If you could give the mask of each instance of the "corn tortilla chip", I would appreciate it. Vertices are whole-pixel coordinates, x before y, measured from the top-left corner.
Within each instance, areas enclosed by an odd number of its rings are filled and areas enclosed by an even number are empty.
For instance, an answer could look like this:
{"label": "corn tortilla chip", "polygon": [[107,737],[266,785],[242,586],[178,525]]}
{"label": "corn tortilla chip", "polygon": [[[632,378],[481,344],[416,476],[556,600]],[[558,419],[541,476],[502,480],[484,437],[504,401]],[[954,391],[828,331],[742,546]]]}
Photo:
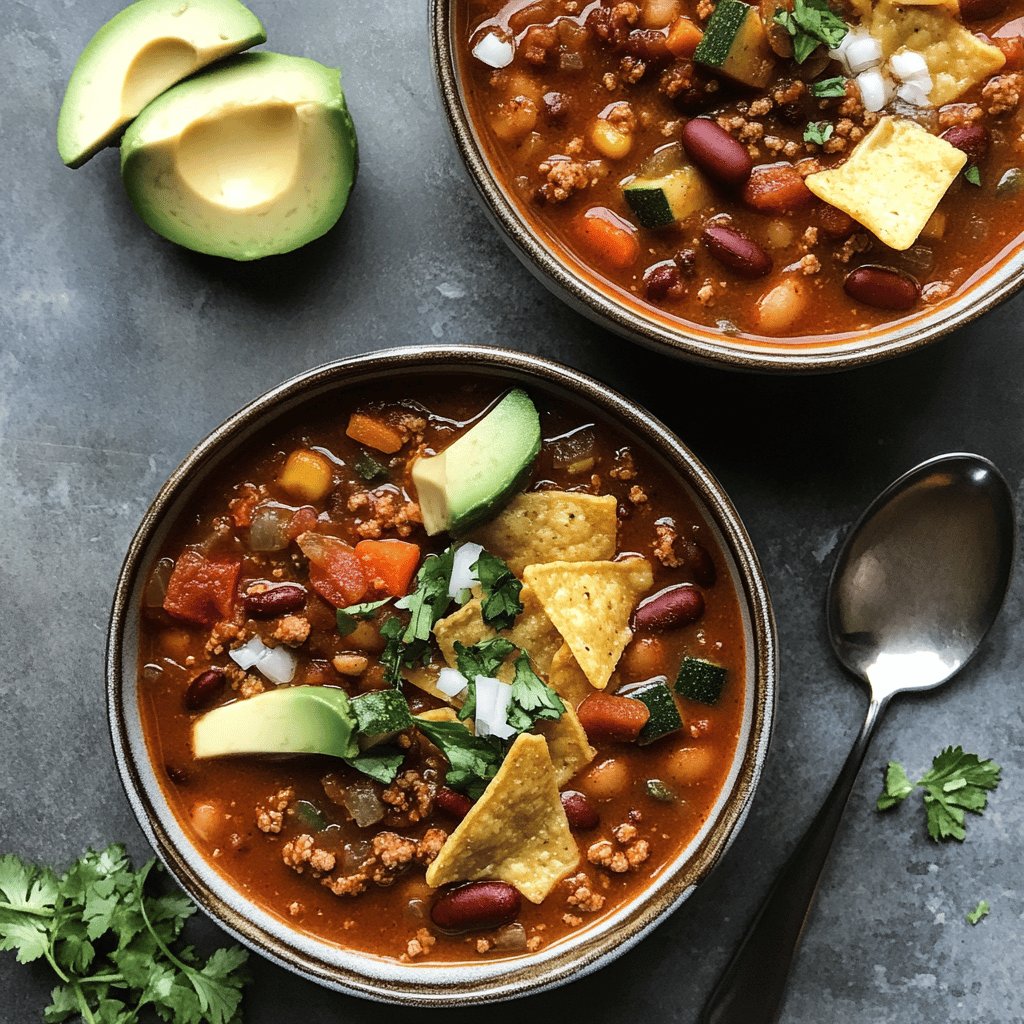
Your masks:
{"label": "corn tortilla chip", "polygon": [[560,800],[555,770],[544,737],[524,733],[516,739],[497,774],[446,842],[425,874],[428,886],[435,887],[453,882],[489,879],[509,882],[533,903],[541,903],[562,878],[579,863],[579,853]]}
{"label": "corn tortilla chip", "polygon": [[525,582],[536,594],[549,618],[572,652],[591,685],[599,690],[605,688],[632,633],[628,625],[630,617],[639,597],[651,588],[654,581],[650,565],[644,558],[632,558],[619,562],[604,561],[571,563],[559,562],[528,566],[524,571]]}
{"label": "corn tortilla chip", "polygon": [[564,642],[552,660],[547,682],[564,701],[575,708],[593,692],[593,688],[575,658],[570,647]]}
{"label": "corn tortilla chip", "polygon": [[[502,634],[514,645],[528,654],[536,672],[546,677],[550,669],[551,661],[563,641],[549,619],[535,593],[525,586],[520,596],[524,609],[511,628]],[[470,646],[497,635],[495,630],[483,622],[480,599],[474,598],[457,611],[437,622],[434,627],[434,634],[447,665],[457,667],[454,643]],[[512,679],[514,658],[510,658],[497,674],[498,678],[509,683]]]}
{"label": "corn tortilla chip", "polygon": [[[430,722],[459,722],[456,711],[450,707],[441,707],[422,712],[414,716],[414,718]],[[462,724],[471,731],[472,722],[463,722]]]}
{"label": "corn tortilla chip", "polygon": [[598,496],[576,492],[540,491],[520,495],[492,520],[472,532],[468,537],[505,561],[519,578],[527,565],[553,561],[577,562],[612,559],[616,551],[617,521],[617,502],[613,495]]}
{"label": "corn tortilla chip", "polygon": [[536,725],[538,731],[547,741],[549,754],[555,770],[556,784],[560,789],[593,760],[597,751],[591,746],[575,711],[568,705],[558,720],[538,721]]}
{"label": "corn tortilla chip", "polygon": [[811,192],[828,203],[844,211],[893,249],[906,250],[912,246],[967,160],[965,153],[909,120],[885,116],[855,147],[849,159],[838,167],[808,175],[804,180]]}

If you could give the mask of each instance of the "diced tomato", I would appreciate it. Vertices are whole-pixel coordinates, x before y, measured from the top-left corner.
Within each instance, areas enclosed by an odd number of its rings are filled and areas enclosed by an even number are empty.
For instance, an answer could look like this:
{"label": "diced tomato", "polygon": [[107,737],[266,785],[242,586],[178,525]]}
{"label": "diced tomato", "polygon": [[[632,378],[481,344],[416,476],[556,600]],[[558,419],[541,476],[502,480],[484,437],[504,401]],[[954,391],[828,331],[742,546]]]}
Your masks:
{"label": "diced tomato", "polygon": [[755,169],[744,186],[743,198],[746,203],[759,211],[771,213],[787,213],[792,212],[812,202],[814,197],[798,170],[789,163],[782,162],[774,165],[761,166]]}
{"label": "diced tomato", "polygon": [[347,436],[366,446],[391,455],[400,449],[404,443],[403,435],[395,428],[380,419],[361,413],[352,413],[346,431]]}
{"label": "diced tomato", "polygon": [[232,616],[241,566],[241,561],[212,561],[196,551],[186,550],[177,560],[168,582],[167,590],[163,605],[165,611],[178,618],[202,625],[211,625]]}
{"label": "diced tomato", "polygon": [[420,560],[420,547],[416,544],[396,539],[376,540],[363,540],[356,545],[355,553],[362,563],[370,580],[378,579],[383,583],[385,591],[391,596],[398,597],[406,594],[411,580]]}
{"label": "diced tomato", "polygon": [[606,266],[618,269],[627,269],[636,262],[640,254],[640,248],[635,227],[606,207],[595,207],[586,211],[576,222],[576,233],[580,241],[594,257]]}
{"label": "diced tomato", "polygon": [[362,563],[351,546],[338,538],[307,532],[298,538],[299,546],[309,560],[309,583],[323,598],[336,607],[343,607],[359,602],[365,597],[368,586]]}
{"label": "diced tomato", "polygon": [[293,540],[315,527],[318,520],[317,510],[311,506],[303,506],[296,509],[287,527],[286,532],[289,540]]}
{"label": "diced tomato", "polygon": [[251,526],[253,512],[260,499],[259,491],[254,485],[247,483],[242,486],[237,497],[228,502],[228,507],[233,521],[236,527],[242,528]]}
{"label": "diced tomato", "polygon": [[1024,65],[1024,39],[1018,36],[1008,38],[996,37],[992,41],[1003,53],[1006,59],[1006,63],[1003,70],[1010,71],[1020,70]]}

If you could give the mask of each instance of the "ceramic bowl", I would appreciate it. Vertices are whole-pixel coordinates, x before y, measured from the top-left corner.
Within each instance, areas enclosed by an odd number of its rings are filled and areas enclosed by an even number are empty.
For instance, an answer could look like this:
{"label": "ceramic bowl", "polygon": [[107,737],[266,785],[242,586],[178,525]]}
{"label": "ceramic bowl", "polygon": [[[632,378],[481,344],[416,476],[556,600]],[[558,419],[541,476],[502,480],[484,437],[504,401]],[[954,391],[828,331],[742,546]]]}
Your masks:
{"label": "ceramic bowl", "polygon": [[570,255],[542,237],[495,178],[464,101],[454,17],[459,0],[430,0],[430,18],[432,59],[446,117],[461,157],[482,200],[485,211],[520,260],[552,292],[577,311],[627,339],[673,356],[730,369],[785,373],[837,371],[882,360],[917,349],[966,324],[1016,292],[1024,282],[1024,247],[1009,247],[992,264],[976,275],[969,287],[952,300],[932,306],[917,316],[892,324],[823,339],[777,340],[734,335],[680,321],[619,297]]}
{"label": "ceramic bowl", "polygon": [[[228,932],[261,955],[325,986],[371,999],[419,1005],[449,1005],[500,1000],[558,985],[594,970],[623,953],[685,900],[723,855],[745,817],[759,779],[772,728],[776,680],[776,635],[770,600],[761,569],[741,520],[719,484],[673,433],[641,408],[588,377],[545,359],[495,348],[419,346],[385,351],[326,364],[279,385],[229,418],[194,449],[160,490],[133,539],[117,583],[109,630],[106,671],[109,721],[118,771],[139,824],[166,867],[193,899]],[[741,605],[747,663],[742,729],[731,769],[710,817],[697,836],[638,898],[607,918],[538,953],[513,959],[451,965],[412,965],[351,950],[317,939],[247,901],[209,862],[178,825],[146,750],[136,692],[141,594],[165,537],[190,500],[257,431],[302,411],[322,396],[367,388],[384,379],[410,374],[443,377],[455,373],[508,381],[593,410],[657,453],[693,496],[726,558]]]}

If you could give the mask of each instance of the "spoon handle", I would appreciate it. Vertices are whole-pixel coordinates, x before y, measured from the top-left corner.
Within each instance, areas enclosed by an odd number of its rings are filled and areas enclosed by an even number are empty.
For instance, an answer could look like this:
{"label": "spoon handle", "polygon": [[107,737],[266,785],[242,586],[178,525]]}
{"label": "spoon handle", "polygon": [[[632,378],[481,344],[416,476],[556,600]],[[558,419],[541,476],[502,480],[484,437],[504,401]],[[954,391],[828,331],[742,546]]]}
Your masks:
{"label": "spoon handle", "polygon": [[778,1019],[788,976],[836,830],[877,723],[889,700],[872,699],[864,724],[826,801],[778,876],[735,954],[721,976],[699,1019],[701,1024],[771,1024]]}

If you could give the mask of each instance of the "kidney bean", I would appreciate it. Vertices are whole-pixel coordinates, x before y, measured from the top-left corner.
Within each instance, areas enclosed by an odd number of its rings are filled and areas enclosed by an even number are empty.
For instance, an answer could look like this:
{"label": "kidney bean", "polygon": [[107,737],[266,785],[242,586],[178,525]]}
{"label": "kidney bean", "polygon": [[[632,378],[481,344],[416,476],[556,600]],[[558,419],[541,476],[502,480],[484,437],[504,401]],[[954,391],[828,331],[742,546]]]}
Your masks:
{"label": "kidney bean", "polygon": [[989,144],[989,132],[984,126],[974,123],[967,123],[953,126],[942,133],[941,138],[966,154],[970,163],[979,164],[986,155]]}
{"label": "kidney bean", "polygon": [[697,542],[683,539],[677,545],[677,553],[682,560],[686,569],[692,577],[694,582],[705,588],[713,586],[717,578],[717,574],[714,562],[707,549]]}
{"label": "kidney bean", "polygon": [[584,731],[592,742],[609,741],[634,742],[650,718],[650,710],[641,702],[628,697],[622,697],[604,693],[594,693],[585,698],[578,708],[577,714]]}
{"label": "kidney bean", "polygon": [[1002,13],[1007,5],[1007,0],[960,0],[959,5],[961,17],[967,22],[990,18]]}
{"label": "kidney bean", "polygon": [[655,29],[636,29],[630,32],[625,42],[624,50],[631,55],[648,62],[667,59],[670,55],[667,46],[667,36],[662,32]]}
{"label": "kidney bean", "polygon": [[644,276],[644,284],[647,298],[656,301],[665,299],[672,293],[678,294],[681,290],[681,274],[679,269],[671,260],[652,265],[646,270]]}
{"label": "kidney bean", "polygon": [[199,711],[211,705],[219,695],[225,684],[226,678],[222,668],[211,668],[194,677],[185,692],[184,701],[187,711]]}
{"label": "kidney bean", "polygon": [[595,828],[599,822],[599,815],[584,793],[573,790],[561,792],[561,802],[571,829],[577,831],[585,831]]}
{"label": "kidney bean", "polygon": [[920,292],[919,284],[908,275],[886,267],[870,265],[866,265],[857,268],[848,274],[844,282],[844,291],[857,301],[876,308],[896,310],[904,310],[912,308],[917,302]]}
{"label": "kidney bean", "polygon": [[789,162],[759,167],[750,176],[743,188],[743,201],[761,212],[782,213],[792,212],[810,203],[814,197],[806,185],[803,176]]}
{"label": "kidney bean", "polygon": [[723,184],[734,186],[742,185],[750,175],[754,165],[746,148],[715,122],[705,118],[693,118],[685,125],[681,133],[681,141],[688,155],[695,165],[709,176]]}
{"label": "kidney bean", "polygon": [[634,627],[638,630],[662,631],[677,628],[694,622],[700,619],[704,613],[705,605],[703,595],[699,589],[689,584],[683,584],[667,588],[642,603],[637,610],[634,617]]}
{"label": "kidney bean", "polygon": [[856,225],[852,218],[843,211],[831,205],[822,202],[817,204],[813,212],[813,218],[816,223],[826,235],[835,240],[844,240],[854,232]]}
{"label": "kidney bean", "polygon": [[769,255],[755,242],[735,229],[719,225],[707,225],[702,232],[702,241],[711,254],[722,264],[743,277],[756,278],[764,276],[772,270],[772,261]]}
{"label": "kidney bean", "polygon": [[303,607],[306,600],[306,589],[298,584],[287,583],[273,586],[265,590],[246,593],[243,599],[243,605],[246,612],[250,617],[258,619],[267,619],[294,612]]}
{"label": "kidney bean", "polygon": [[435,899],[430,912],[431,919],[436,926],[450,932],[492,929],[512,922],[518,916],[521,905],[521,898],[517,889],[507,883],[495,881],[478,881],[468,883],[443,892]]}
{"label": "kidney bean", "polygon": [[435,806],[442,812],[460,820],[465,817],[473,805],[473,801],[463,794],[446,787],[440,787],[435,794]]}

